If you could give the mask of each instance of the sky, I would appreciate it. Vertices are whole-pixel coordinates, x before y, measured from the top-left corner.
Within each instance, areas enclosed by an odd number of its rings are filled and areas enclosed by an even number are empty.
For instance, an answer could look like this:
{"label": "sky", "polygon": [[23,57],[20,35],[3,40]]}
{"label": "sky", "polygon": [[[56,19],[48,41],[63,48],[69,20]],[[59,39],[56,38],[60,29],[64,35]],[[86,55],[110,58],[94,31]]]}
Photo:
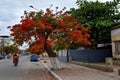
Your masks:
{"label": "sky", "polygon": [[[0,0],[0,35],[10,35],[10,32],[8,28],[7,30],[7,26],[11,26],[17,23],[19,23],[20,19],[20,18],[23,14],[25,10],[28,11],[34,11],[36,10],[30,7],[29,6],[31,5],[35,7],[36,9],[41,10],[41,9],[44,10],[49,7],[50,7],[51,4],[53,4],[53,8],[55,8],[57,6],[62,9],[64,7],[66,7],[68,11],[70,8],[77,8],[76,1],[77,0]],[[110,1],[108,0],[98,0],[101,1]],[[93,0],[91,1],[95,1],[97,0]]]}
{"label": "sky", "polygon": [[75,3],[77,1],[75,0],[69,0],[69,3],[68,0],[0,0],[0,35],[10,35],[10,32],[8,28],[7,30],[7,26],[11,26],[17,23],[19,23],[20,19],[20,18],[23,14],[25,10],[28,11],[34,11],[36,10],[30,7],[29,6],[31,5],[35,7],[36,9],[41,10],[41,9],[44,10],[49,7],[50,7],[51,4],[53,4],[53,8],[57,6],[59,6],[59,8],[67,7],[66,8],[68,9],[73,7],[77,7]]}
{"label": "sky", "polygon": [[[24,11],[29,11],[27,12],[32,11],[37,11],[29,6],[31,5],[33,6],[38,10],[42,10],[40,9],[44,10],[49,7],[50,7],[51,4],[53,4],[53,8],[52,6],[53,9],[58,6],[61,10],[63,7],[66,7],[66,10],[69,10],[71,8],[77,8],[76,1],[78,0],[0,0],[0,36],[3,35],[8,35],[9,37],[10,33],[9,29],[6,28],[9,26],[11,26],[15,24],[19,23],[21,16],[23,16]],[[108,1],[112,1],[110,0],[98,0],[102,2]],[[90,0],[93,1],[97,1],[95,0]]]}

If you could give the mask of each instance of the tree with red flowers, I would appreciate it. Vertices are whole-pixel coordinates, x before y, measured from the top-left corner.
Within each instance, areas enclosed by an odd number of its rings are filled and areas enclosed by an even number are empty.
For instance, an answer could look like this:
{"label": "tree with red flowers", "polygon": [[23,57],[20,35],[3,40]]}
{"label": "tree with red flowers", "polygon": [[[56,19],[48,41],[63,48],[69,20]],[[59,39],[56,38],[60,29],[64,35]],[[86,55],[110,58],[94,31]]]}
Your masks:
{"label": "tree with red flowers", "polygon": [[[78,20],[71,15],[68,14],[62,11],[65,9],[65,8],[60,11],[56,11],[58,10],[58,8],[57,6],[55,12],[49,8],[47,8],[45,12],[41,10],[42,11],[37,12],[31,11],[33,12],[25,12],[24,16],[21,17],[21,20],[19,24],[15,24],[15,25],[9,27],[11,31],[11,34],[14,38],[14,40],[17,44],[22,45],[24,43],[28,43],[30,46],[31,50],[39,53],[46,52],[50,58],[56,58],[57,56],[58,55],[54,52],[55,50],[66,49],[70,48],[71,46],[80,45],[91,45],[91,43],[88,39],[90,36],[88,32],[89,31],[89,27],[86,27],[78,24]],[[55,61],[54,59],[53,61]],[[36,50],[37,49],[39,50]]]}
{"label": "tree with red flowers", "polygon": [[45,47],[40,46],[39,41],[37,41],[35,42],[29,46],[30,47],[26,50],[29,52],[30,52],[34,54],[34,53],[38,54],[38,55],[42,53],[44,49],[43,48]]}

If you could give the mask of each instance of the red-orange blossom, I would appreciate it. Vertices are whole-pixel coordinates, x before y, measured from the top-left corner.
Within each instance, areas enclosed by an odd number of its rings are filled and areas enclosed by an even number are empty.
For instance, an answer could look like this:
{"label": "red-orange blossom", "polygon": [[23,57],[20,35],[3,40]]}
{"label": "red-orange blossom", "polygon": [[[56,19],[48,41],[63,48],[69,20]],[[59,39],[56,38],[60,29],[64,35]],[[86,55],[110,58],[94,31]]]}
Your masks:
{"label": "red-orange blossom", "polygon": [[54,53],[52,49],[55,48],[68,48],[72,46],[73,44],[82,45],[91,45],[91,43],[88,39],[90,36],[88,32],[89,31],[89,27],[86,27],[78,24],[78,20],[76,19],[71,15],[69,15],[61,11],[56,13],[51,10],[48,8],[47,7],[46,12],[41,11],[37,12],[33,12],[25,13],[25,14],[21,19],[20,23],[18,24],[16,24],[10,27],[11,33],[11,34],[14,38],[15,41],[20,45],[21,45],[25,42],[30,44],[30,50],[34,52],[39,53],[45,51],[47,52],[50,57],[55,57]]}

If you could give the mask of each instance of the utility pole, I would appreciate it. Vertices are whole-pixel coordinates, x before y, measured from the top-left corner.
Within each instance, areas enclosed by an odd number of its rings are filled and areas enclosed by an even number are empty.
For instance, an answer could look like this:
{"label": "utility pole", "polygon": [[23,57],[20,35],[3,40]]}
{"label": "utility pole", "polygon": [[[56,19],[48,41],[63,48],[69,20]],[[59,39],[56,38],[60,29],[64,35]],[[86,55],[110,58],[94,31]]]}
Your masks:
{"label": "utility pole", "polygon": [[67,49],[67,62],[69,62],[69,49]]}
{"label": "utility pole", "polygon": [[1,42],[2,46],[2,54],[4,54],[4,40],[3,38]]}

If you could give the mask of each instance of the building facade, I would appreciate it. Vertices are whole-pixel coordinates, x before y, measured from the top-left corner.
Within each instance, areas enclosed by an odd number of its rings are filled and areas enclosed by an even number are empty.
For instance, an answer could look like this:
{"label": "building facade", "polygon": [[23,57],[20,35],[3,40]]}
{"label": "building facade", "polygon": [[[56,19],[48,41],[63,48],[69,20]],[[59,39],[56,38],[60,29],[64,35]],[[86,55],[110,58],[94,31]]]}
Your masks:
{"label": "building facade", "polygon": [[116,26],[115,26],[111,28],[111,33],[112,47],[112,53],[114,58],[119,58],[120,60],[120,25]]}

